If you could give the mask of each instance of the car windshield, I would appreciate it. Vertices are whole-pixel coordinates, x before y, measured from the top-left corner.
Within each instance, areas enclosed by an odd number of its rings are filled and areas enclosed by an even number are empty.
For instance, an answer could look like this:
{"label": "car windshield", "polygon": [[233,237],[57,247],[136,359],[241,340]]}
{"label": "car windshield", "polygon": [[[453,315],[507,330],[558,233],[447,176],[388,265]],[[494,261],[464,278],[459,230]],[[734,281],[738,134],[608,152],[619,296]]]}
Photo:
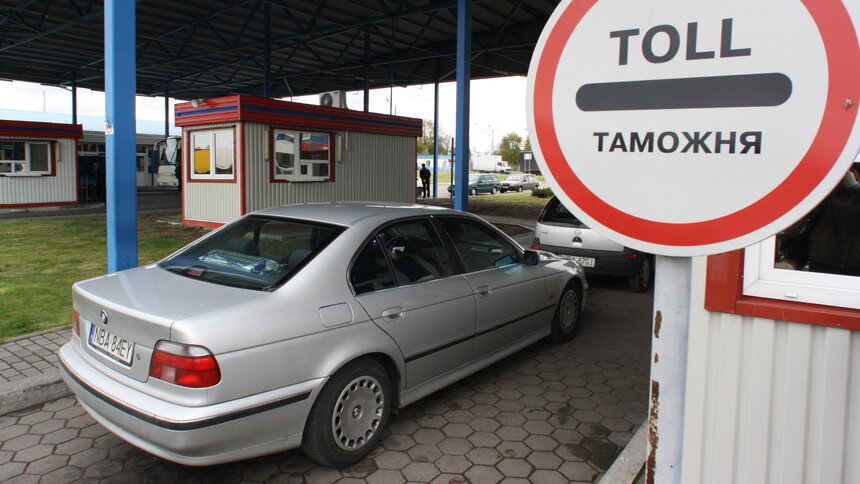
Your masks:
{"label": "car windshield", "polygon": [[469,175],[468,181],[471,183],[475,183],[479,180],[480,176],[481,175]]}
{"label": "car windshield", "polygon": [[570,224],[578,227],[587,228],[587,226],[582,222],[563,205],[557,198],[553,198],[548,204],[544,212],[543,217],[543,222]]}
{"label": "car windshield", "polygon": [[514,175],[509,177],[508,176],[508,181],[522,181],[523,179],[523,177],[519,175]]}
{"label": "car windshield", "polygon": [[187,247],[176,254],[158,263],[158,267],[180,275],[213,283],[257,290],[272,290],[285,282],[343,231],[343,227],[290,219],[249,216],[232,223]]}

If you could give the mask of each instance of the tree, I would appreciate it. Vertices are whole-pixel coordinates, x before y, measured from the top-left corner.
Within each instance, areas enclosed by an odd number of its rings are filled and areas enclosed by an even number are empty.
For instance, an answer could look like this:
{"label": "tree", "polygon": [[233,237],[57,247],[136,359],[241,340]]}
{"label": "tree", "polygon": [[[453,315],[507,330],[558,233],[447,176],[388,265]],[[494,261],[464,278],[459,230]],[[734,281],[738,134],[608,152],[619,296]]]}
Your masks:
{"label": "tree", "polygon": [[514,132],[510,132],[501,139],[495,154],[500,155],[504,161],[507,161],[513,169],[519,166],[519,154],[522,150],[522,146],[523,140],[521,136]]}
{"label": "tree", "polygon": [[533,151],[530,141],[530,137],[526,137],[523,149],[523,151]]}
{"label": "tree", "polygon": [[[427,120],[423,120],[422,127],[422,136],[417,139],[417,154],[433,154],[434,134],[434,125],[433,121]],[[447,135],[444,130],[440,128],[439,131],[439,154],[450,154],[450,136]]]}

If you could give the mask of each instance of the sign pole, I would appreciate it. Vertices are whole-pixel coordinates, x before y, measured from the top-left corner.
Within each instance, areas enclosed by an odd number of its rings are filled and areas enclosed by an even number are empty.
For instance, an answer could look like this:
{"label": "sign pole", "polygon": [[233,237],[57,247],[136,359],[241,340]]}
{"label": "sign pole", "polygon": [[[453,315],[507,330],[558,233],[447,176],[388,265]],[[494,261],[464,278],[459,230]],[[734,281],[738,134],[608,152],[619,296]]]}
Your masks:
{"label": "sign pole", "polygon": [[648,425],[648,456],[646,464],[646,480],[647,484],[680,483],[684,427],[684,404],[687,358],[687,348],[690,319],[691,278],[692,258],[686,257],[656,256],[656,264],[651,365],[651,374]]}

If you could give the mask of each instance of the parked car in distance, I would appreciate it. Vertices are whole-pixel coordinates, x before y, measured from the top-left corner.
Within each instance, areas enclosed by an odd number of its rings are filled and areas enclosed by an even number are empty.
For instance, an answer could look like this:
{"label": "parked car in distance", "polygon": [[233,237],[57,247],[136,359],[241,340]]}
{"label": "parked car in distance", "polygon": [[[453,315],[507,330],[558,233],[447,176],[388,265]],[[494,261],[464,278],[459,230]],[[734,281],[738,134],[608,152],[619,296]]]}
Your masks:
{"label": "parked car in distance", "polygon": [[642,293],[650,288],[653,279],[654,261],[653,255],[631,249],[609,240],[588,227],[566,208],[554,195],[547,203],[540,214],[535,229],[535,237],[531,245],[532,249],[548,251],[562,257],[568,257],[578,262],[584,269],[587,274],[594,274],[626,277],[631,290]]}
{"label": "parked car in distance", "polygon": [[573,338],[589,289],[582,270],[575,262],[522,248],[509,237],[475,215],[437,207],[382,203],[296,205],[259,210],[224,226],[157,263],[81,281],[73,286],[73,334],[60,351],[61,374],[86,410],[113,433],[145,451],[185,465],[212,465],[300,447],[311,457],[326,466],[343,467],[360,461],[380,441],[391,411],[410,404],[543,338],[562,343]]}
{"label": "parked car in distance", "polygon": [[501,186],[500,191],[503,193],[507,191],[512,191],[521,192],[524,190],[531,190],[539,187],[540,183],[534,175],[528,174],[515,174],[511,175],[501,182]]}
{"label": "parked car in distance", "polygon": [[[476,195],[480,193],[484,193],[495,194],[501,190],[501,183],[497,175],[493,174],[469,174],[468,179],[468,191],[470,195]],[[447,188],[448,192],[454,194],[454,184],[452,183]]]}

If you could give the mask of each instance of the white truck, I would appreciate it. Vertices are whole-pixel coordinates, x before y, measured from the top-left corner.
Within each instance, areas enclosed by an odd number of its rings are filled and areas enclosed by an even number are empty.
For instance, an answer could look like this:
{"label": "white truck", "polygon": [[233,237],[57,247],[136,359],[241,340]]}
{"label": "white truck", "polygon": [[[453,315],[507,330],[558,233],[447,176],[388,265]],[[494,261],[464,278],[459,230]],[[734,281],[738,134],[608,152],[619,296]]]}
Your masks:
{"label": "white truck", "polygon": [[156,186],[163,187],[175,187],[179,188],[181,181],[178,177],[180,170],[178,167],[181,160],[181,138],[178,136],[171,136],[157,142],[154,147],[155,155],[158,160],[158,171],[156,177]]}
{"label": "white truck", "polygon": [[471,170],[478,172],[488,172],[510,174],[511,172],[511,167],[507,162],[502,160],[500,155],[495,155],[483,153],[478,153],[471,158]]}

